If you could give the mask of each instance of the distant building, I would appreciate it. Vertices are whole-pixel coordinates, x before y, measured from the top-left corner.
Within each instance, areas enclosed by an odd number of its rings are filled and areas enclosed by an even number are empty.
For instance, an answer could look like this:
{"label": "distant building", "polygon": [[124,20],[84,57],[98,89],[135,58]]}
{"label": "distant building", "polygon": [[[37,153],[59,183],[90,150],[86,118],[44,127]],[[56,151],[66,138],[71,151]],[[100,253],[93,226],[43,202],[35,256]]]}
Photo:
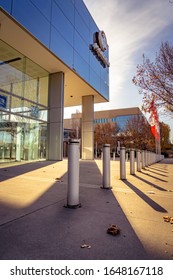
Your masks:
{"label": "distant building", "polygon": [[[106,124],[108,123],[113,124],[117,123],[116,124],[118,128],[118,133],[117,135],[122,132],[126,125],[128,121],[133,119],[135,116],[139,116],[143,117],[142,113],[138,107],[133,107],[131,108],[115,109],[99,111],[94,112],[94,116],[93,127],[98,124]],[[73,137],[76,138],[82,139],[82,119],[81,121],[82,115],[83,114],[78,112],[71,115],[71,119],[65,119],[64,121],[64,125],[65,129],[69,129],[69,130],[73,131]],[[67,156],[66,152],[67,150],[67,143],[68,142],[64,141],[64,156]],[[115,137],[116,132],[114,133],[111,129],[111,133],[110,131],[109,134],[113,133],[114,135],[109,138],[109,140],[112,139],[113,141],[112,137]],[[98,148],[96,143],[93,144],[95,145],[94,150]],[[97,155],[101,155],[99,154],[97,150]]]}
{"label": "distant building", "polygon": [[[115,109],[99,111],[94,112],[94,124],[110,123],[114,123],[116,122],[118,126],[120,131],[124,129],[127,122],[127,121],[131,119],[135,116],[141,116],[143,115],[141,111],[138,107],[133,107],[131,108]],[[65,119],[64,122],[64,127],[70,129],[80,128],[81,127],[81,123],[82,113],[75,113],[71,115],[71,119]]]}

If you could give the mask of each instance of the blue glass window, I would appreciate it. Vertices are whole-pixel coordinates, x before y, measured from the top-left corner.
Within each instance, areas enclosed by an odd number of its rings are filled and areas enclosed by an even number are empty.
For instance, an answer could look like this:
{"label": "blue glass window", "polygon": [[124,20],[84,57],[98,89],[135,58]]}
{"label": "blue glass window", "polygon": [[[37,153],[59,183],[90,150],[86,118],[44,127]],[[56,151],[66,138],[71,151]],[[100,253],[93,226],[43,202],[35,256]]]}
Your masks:
{"label": "blue glass window", "polygon": [[90,15],[83,1],[81,0],[75,0],[75,6],[82,19],[83,19],[88,27],[89,27],[90,21]]}
{"label": "blue glass window", "polygon": [[34,5],[38,8],[43,15],[50,21],[51,11],[51,1],[53,0],[45,0],[47,1],[39,0],[30,0],[33,4]]}
{"label": "blue glass window", "polygon": [[85,42],[79,35],[75,30],[75,36],[74,47],[75,49],[86,62],[89,63],[89,48],[87,44]]}
{"label": "blue glass window", "polygon": [[13,0],[13,6],[12,15],[27,29],[38,39],[44,44],[47,46],[49,46],[50,25],[49,21],[45,18],[35,6],[28,0],[22,1],[24,0]]}
{"label": "blue glass window", "polygon": [[88,83],[89,81],[89,66],[83,58],[81,58],[79,54],[75,52],[74,53],[74,69],[78,72],[76,73],[80,73],[81,77],[85,79]]}
{"label": "blue glass window", "polygon": [[107,99],[109,99],[109,90],[107,85],[102,79],[100,85],[100,90],[103,96]]}
{"label": "blue glass window", "polygon": [[123,130],[125,127],[127,123],[127,121],[132,119],[133,117],[134,119],[134,115],[125,115],[123,116],[118,116],[116,117],[116,121],[120,129]]}
{"label": "blue glass window", "polygon": [[56,29],[52,26],[51,29],[51,36],[50,49],[62,60],[68,65],[72,68],[73,66],[73,49],[71,45],[58,33]]}
{"label": "blue glass window", "polygon": [[90,65],[93,70],[100,76],[100,63],[96,58],[92,52],[90,50]]}
{"label": "blue glass window", "polygon": [[11,13],[12,4],[12,0],[0,0],[0,4],[2,7],[3,8],[8,12]]}
{"label": "blue glass window", "polygon": [[74,0],[53,0],[53,4],[56,3],[57,5],[61,10],[68,20],[74,25]]}
{"label": "blue glass window", "polygon": [[99,91],[100,91],[100,77],[95,73],[97,72],[93,71],[90,67],[90,83],[92,87]]}
{"label": "blue glass window", "polygon": [[86,41],[86,43],[88,46],[89,48],[89,29],[87,25],[85,23],[83,19],[78,13],[77,11],[75,14],[75,28],[79,33],[82,38]]}
{"label": "blue glass window", "polygon": [[52,12],[52,23],[57,30],[66,40],[67,41],[72,45],[73,45],[73,36],[74,29],[72,24],[71,23],[63,13],[59,7],[53,1]]}

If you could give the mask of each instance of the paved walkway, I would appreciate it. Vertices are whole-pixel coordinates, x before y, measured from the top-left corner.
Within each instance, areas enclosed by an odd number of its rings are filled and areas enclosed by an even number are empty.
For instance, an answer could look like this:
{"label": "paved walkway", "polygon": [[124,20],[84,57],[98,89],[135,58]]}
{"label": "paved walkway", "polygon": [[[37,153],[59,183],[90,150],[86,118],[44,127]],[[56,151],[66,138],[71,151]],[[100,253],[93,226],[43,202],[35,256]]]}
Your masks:
{"label": "paved walkway", "polygon": [[[173,224],[164,221],[163,216],[173,216],[173,160],[167,159],[152,165],[141,172],[136,172],[135,176],[129,175],[129,165],[127,161],[127,180],[121,181],[119,177],[119,161],[111,161],[111,190],[101,189],[102,181],[102,164],[101,160],[89,161],[80,161],[80,201],[83,207],[76,209],[65,208],[67,196],[67,160],[56,162],[45,161],[24,163],[0,164],[0,259],[47,259],[58,260],[86,259],[115,260],[166,259],[173,259]],[[109,235],[106,231],[111,224],[116,224],[120,229],[120,234],[116,236]],[[80,247],[84,244],[90,245],[89,249]]]}

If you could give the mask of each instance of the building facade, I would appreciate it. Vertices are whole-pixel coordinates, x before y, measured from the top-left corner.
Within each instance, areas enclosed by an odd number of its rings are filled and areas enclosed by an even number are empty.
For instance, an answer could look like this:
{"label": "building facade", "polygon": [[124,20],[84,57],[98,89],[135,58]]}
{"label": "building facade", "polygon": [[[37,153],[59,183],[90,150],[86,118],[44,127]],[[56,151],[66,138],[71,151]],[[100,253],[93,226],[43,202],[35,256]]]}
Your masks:
{"label": "building facade", "polygon": [[99,29],[82,0],[0,0],[0,160],[30,160],[44,158],[51,160],[62,160],[63,156],[64,116],[64,107],[82,105],[82,159],[92,159],[94,147],[93,142],[93,131],[94,103],[109,101],[109,50],[105,33]]}
{"label": "building facade", "polygon": [[[95,137],[95,141],[94,145],[95,149],[95,156],[96,154],[96,150],[101,149],[103,144],[107,143],[111,144],[111,151],[116,149],[114,147],[118,145],[118,150],[120,147],[118,143],[118,138],[120,141],[121,135],[124,135],[124,130],[129,121],[133,121],[134,119],[139,120],[146,120],[140,109],[137,107],[133,107],[131,108],[116,109],[99,111],[94,112],[94,121],[93,119]],[[81,138],[82,117],[82,113],[78,112],[73,114],[72,115],[70,119],[65,119],[64,122],[65,127],[70,130],[73,131],[73,135],[71,135],[75,138]],[[67,156],[67,153],[63,155]],[[109,141],[107,142],[102,142],[104,141]],[[109,124],[108,126],[105,124]],[[98,152],[97,150],[97,154],[98,156]]]}
{"label": "building facade", "polygon": [[[130,107],[132,108],[113,109],[109,110],[95,111],[94,114],[94,118],[93,122],[94,124],[111,123],[116,123],[120,131],[124,129],[126,125],[128,120],[130,120],[134,118],[134,116],[143,116],[142,112],[141,111],[138,107]],[[65,127],[69,129],[75,129],[81,127],[82,123],[82,113],[74,113],[73,115],[72,113],[71,119],[65,119],[64,122]]]}

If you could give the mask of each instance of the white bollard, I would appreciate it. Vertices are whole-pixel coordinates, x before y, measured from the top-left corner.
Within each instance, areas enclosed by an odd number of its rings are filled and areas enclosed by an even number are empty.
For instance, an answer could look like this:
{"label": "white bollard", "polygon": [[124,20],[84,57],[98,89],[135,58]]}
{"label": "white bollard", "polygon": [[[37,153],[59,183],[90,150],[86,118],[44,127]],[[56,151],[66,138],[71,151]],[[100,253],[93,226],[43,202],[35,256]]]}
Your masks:
{"label": "white bollard", "polygon": [[69,143],[68,150],[68,184],[67,199],[67,203],[66,207],[69,208],[76,208],[81,207],[81,204],[79,202],[79,142],[80,141],[71,139]]}
{"label": "white bollard", "polygon": [[148,151],[146,149],[145,151],[145,167],[149,166],[148,165],[148,159],[147,155]]}
{"label": "white bollard", "polygon": [[150,162],[151,160],[150,155],[150,151],[147,152],[148,165],[148,166],[152,163]]}
{"label": "white bollard", "polygon": [[140,172],[141,170],[141,155],[140,150],[137,150],[137,171]]}
{"label": "white bollard", "polygon": [[121,147],[120,150],[120,179],[122,180],[126,180],[126,166],[125,151],[125,147]]}
{"label": "white bollard", "polygon": [[115,152],[113,152],[113,161],[115,161]]}
{"label": "white bollard", "polygon": [[145,151],[143,149],[141,153],[142,161],[142,169],[145,169]]}
{"label": "white bollard", "polygon": [[103,184],[102,188],[105,189],[110,189],[110,144],[104,144],[103,147],[103,166],[102,164],[103,168]]}
{"label": "white bollard", "polygon": [[130,149],[130,173],[131,175],[135,175],[135,168],[134,153],[134,149]]}

